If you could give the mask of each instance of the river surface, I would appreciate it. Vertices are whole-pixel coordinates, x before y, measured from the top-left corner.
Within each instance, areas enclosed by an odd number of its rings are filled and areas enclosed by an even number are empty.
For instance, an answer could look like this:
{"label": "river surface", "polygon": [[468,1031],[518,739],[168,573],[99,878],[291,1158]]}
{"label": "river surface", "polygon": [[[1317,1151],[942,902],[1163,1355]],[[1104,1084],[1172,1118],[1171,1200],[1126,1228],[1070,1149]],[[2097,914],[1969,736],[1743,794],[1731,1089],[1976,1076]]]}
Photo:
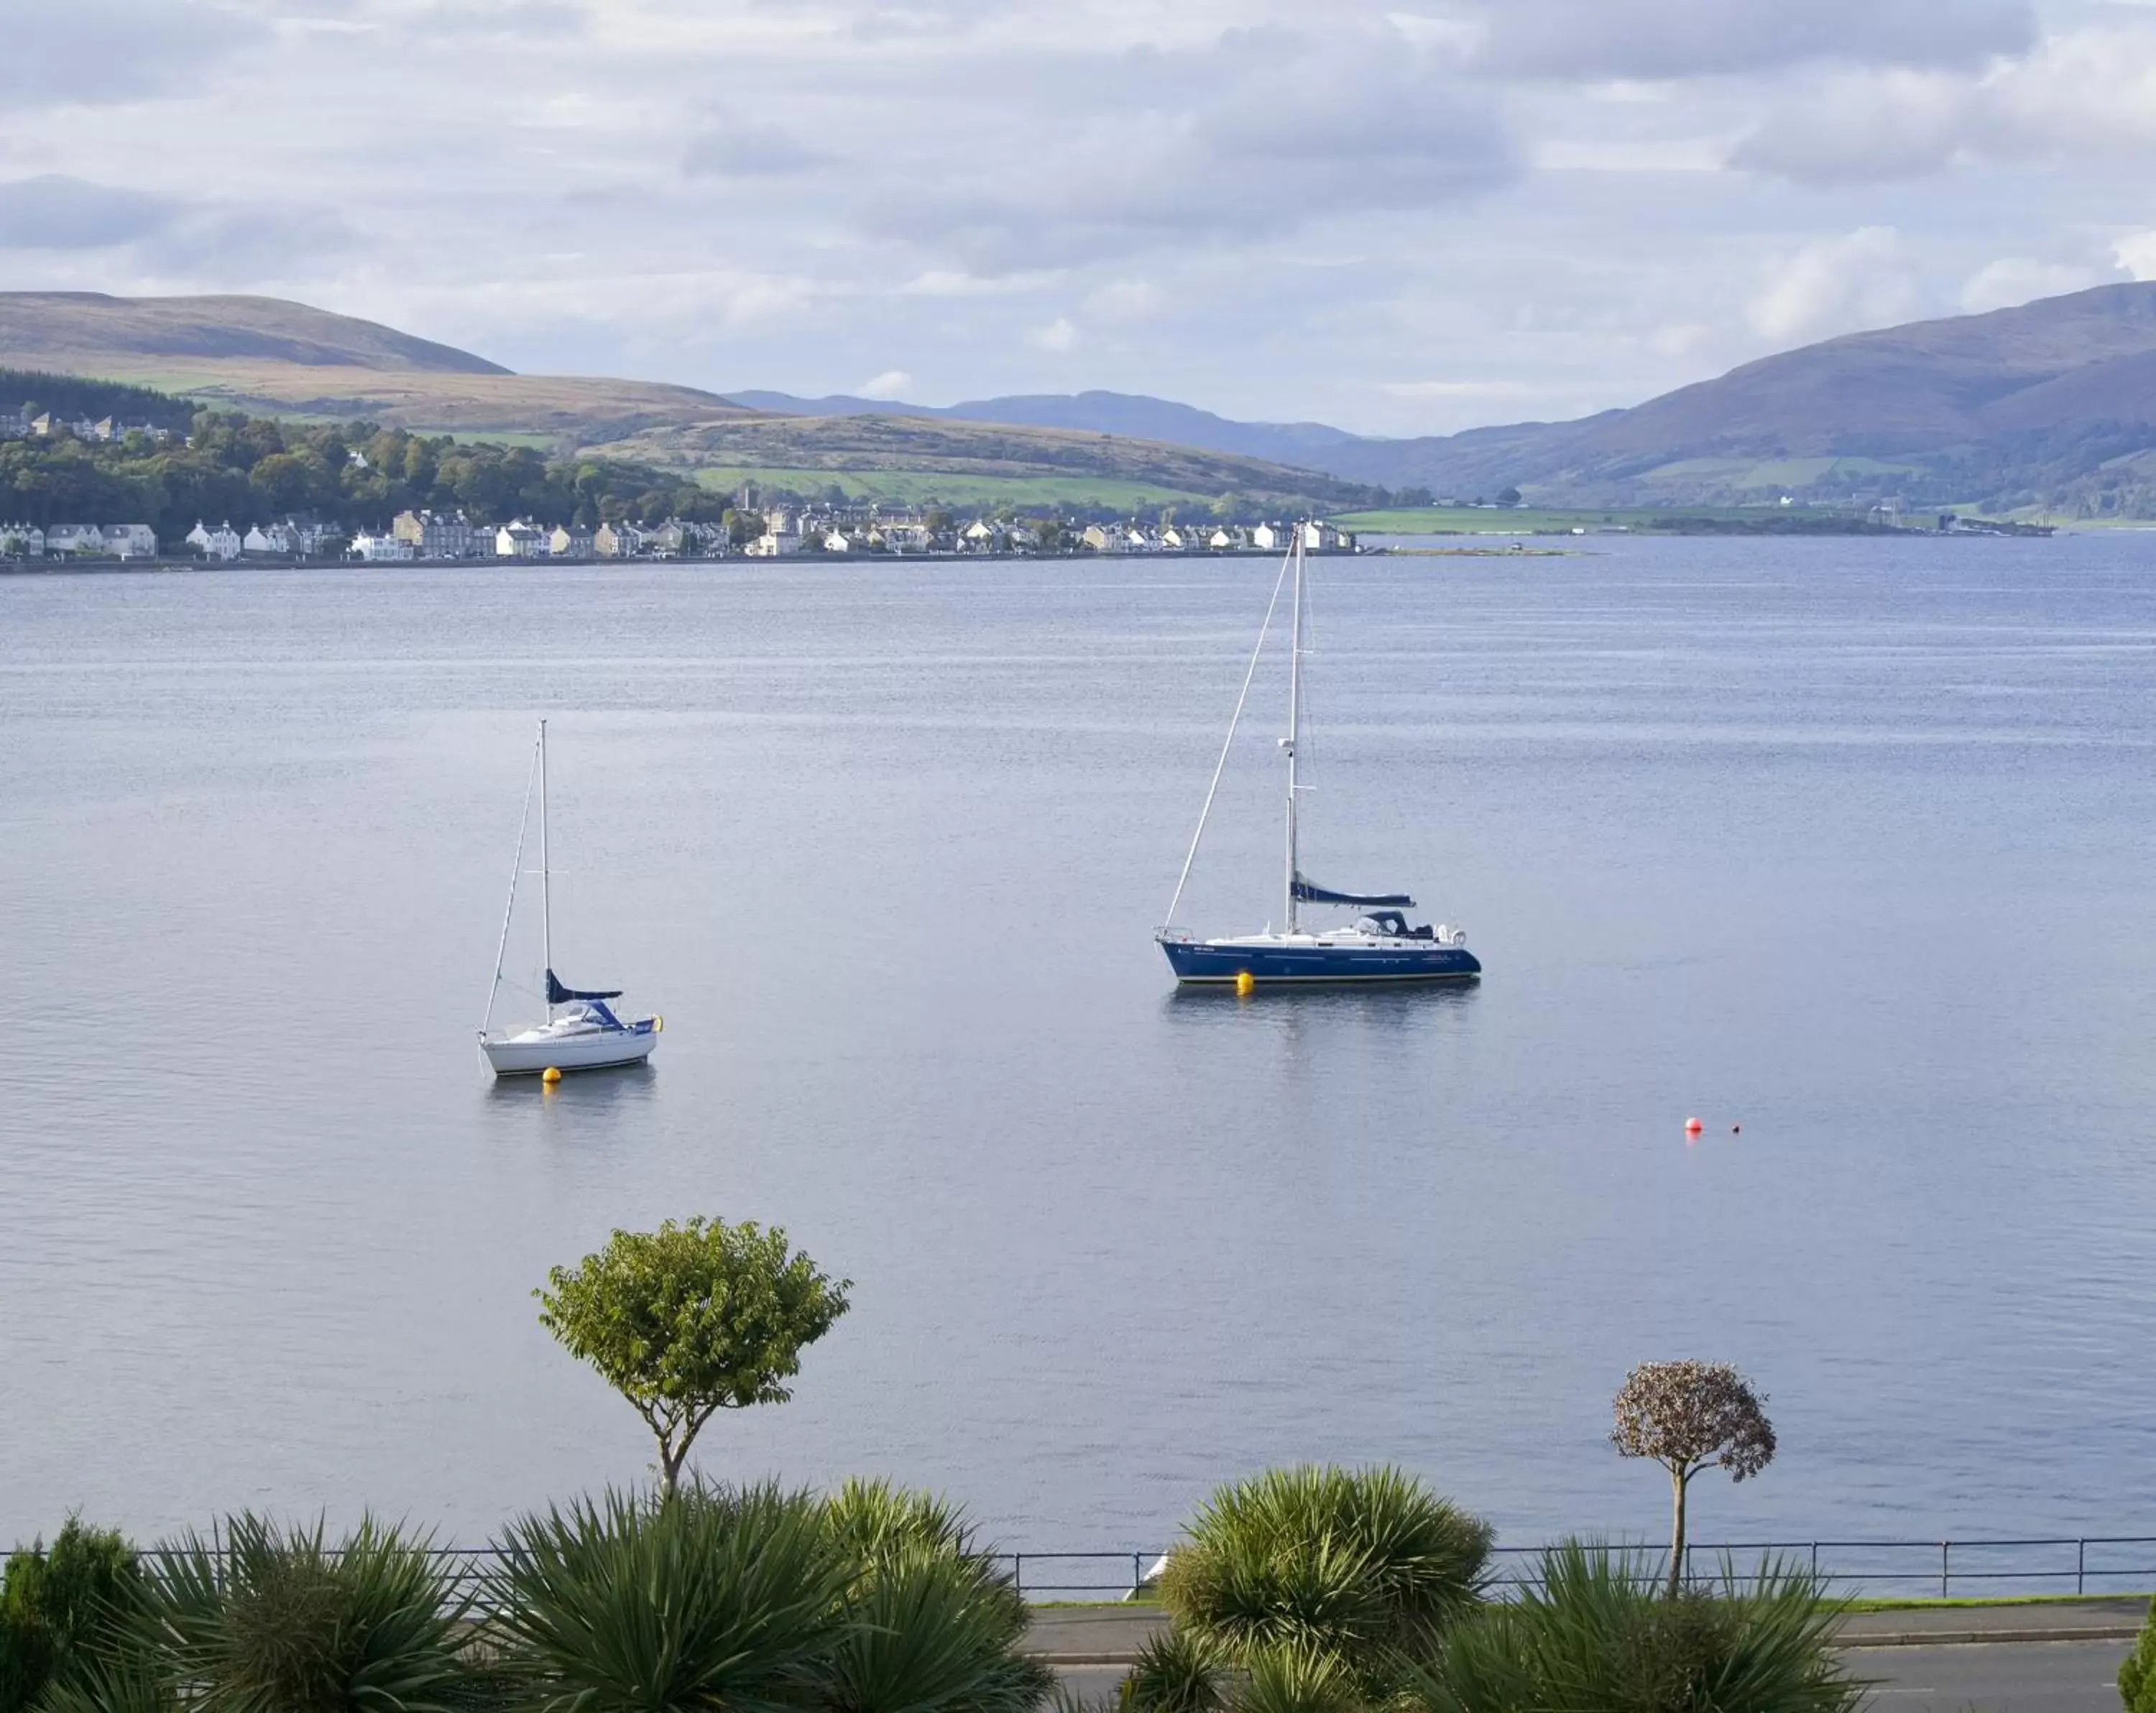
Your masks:
{"label": "river surface", "polygon": [[[1165,909],[1275,569],[1257,561],[148,574],[0,577],[0,964],[9,991],[0,1074],[0,1538],[50,1529],[71,1508],[148,1536],[244,1506],[347,1520],[367,1506],[476,1543],[520,1509],[644,1475],[640,1423],[536,1325],[531,1289],[622,1226],[701,1212],[777,1223],[855,1288],[855,1310],[807,1358],[793,1403],[716,1420],[701,1445],[706,1471],[816,1482],[874,1471],[947,1490],[998,1540],[1029,1549],[1157,1547],[1217,1480],[1291,1459],[1399,1459],[1527,1543],[1569,1528],[1652,1537],[1667,1486],[1607,1444],[1610,1394],[1640,1358],[1730,1359],[1768,1393],[1781,1454],[1756,1482],[1702,1478],[1695,1528],[1706,1539],[2156,1531],[2156,536],[2035,541],[1594,541],[1578,556],[1316,562],[1304,867],[1321,885],[1414,890],[1429,919],[1464,924],[1488,975],[1468,990],[1177,998],[1151,934]],[[552,728],[556,963],[570,983],[624,987],[667,1024],[648,1070],[493,1086],[475,1051],[538,715]],[[1239,932],[1279,915],[1281,678],[1263,669],[1180,921]],[[531,984],[536,932],[521,914],[509,970]]]}

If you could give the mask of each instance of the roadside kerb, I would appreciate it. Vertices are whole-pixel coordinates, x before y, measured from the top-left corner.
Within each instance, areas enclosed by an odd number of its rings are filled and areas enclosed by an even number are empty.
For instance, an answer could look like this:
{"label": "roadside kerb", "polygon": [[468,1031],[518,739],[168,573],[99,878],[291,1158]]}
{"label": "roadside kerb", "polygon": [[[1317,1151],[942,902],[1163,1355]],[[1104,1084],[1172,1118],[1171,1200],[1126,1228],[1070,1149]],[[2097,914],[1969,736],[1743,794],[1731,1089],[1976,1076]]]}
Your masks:
{"label": "roadside kerb", "polygon": [[[2148,1614],[2148,1600],[2137,1597],[1983,1608],[1915,1608],[1847,1613],[1836,1622],[1834,1641],[1842,1649],[1902,1647],[2092,1641],[2132,1641]],[[1040,1608],[1033,1615],[1026,1651],[1053,1667],[1067,1668],[1128,1666],[1146,1641],[1168,1628],[1168,1615],[1160,1609],[1111,1606]]]}

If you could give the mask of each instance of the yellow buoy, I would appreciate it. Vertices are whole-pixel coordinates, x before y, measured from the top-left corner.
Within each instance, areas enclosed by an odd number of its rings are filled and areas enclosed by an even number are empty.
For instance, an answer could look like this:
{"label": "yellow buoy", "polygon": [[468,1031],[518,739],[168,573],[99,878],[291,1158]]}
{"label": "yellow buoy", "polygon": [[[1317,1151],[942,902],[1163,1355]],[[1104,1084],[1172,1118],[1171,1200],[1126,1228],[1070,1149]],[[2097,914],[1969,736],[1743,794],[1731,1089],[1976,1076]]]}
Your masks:
{"label": "yellow buoy", "polygon": [[1235,983],[1235,992],[1240,996],[1247,996],[1254,991],[1255,980],[1250,972],[1245,970],[1238,972]]}
{"label": "yellow buoy", "polygon": [[562,1073],[559,1068],[549,1066],[542,1073],[542,1083],[549,1085],[558,1084],[562,1079]]}

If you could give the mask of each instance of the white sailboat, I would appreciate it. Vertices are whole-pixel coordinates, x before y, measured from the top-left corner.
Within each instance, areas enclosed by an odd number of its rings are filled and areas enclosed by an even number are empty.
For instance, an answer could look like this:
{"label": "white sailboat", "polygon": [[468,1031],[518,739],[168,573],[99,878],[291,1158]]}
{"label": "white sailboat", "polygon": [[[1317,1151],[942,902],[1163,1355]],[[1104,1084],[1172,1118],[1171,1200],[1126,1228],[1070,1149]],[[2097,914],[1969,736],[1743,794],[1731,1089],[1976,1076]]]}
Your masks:
{"label": "white sailboat", "polygon": [[[479,1036],[480,1048],[497,1077],[624,1065],[647,1060],[655,1047],[664,1021],[656,1015],[624,1020],[608,1005],[620,996],[620,990],[575,990],[562,985],[552,966],[551,886],[547,793],[547,721],[538,724],[531,782],[528,783],[493,981]],[[545,1007],[545,1021],[491,1033],[493,1012],[505,979],[504,969],[535,785],[538,802],[542,891],[542,989]]]}

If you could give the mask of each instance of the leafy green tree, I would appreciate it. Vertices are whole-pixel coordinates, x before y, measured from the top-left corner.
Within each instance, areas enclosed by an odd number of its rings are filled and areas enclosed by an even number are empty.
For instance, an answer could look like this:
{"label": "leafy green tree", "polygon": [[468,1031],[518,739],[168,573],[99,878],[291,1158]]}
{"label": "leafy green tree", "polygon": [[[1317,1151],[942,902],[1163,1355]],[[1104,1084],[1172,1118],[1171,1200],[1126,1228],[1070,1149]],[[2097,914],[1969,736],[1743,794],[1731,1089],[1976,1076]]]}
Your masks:
{"label": "leafy green tree", "polygon": [[783,1229],[697,1217],[679,1225],[670,1220],[650,1233],[615,1230],[603,1249],[586,1256],[576,1269],[554,1268],[547,1286],[533,1292],[543,1305],[539,1321],[572,1353],[589,1362],[635,1409],[655,1437],[664,1490],[675,1493],[689,1449],[717,1410],[786,1402],[804,1348],[824,1336],[848,1308],[851,1280],[834,1280],[789,1245]]}
{"label": "leafy green tree", "polygon": [[37,1702],[48,1685],[110,1648],[116,1616],[141,1579],[136,1552],[116,1532],[93,1530],[70,1516],[47,1548],[40,1542],[9,1556],[0,1585],[0,1713],[20,1713]]}

